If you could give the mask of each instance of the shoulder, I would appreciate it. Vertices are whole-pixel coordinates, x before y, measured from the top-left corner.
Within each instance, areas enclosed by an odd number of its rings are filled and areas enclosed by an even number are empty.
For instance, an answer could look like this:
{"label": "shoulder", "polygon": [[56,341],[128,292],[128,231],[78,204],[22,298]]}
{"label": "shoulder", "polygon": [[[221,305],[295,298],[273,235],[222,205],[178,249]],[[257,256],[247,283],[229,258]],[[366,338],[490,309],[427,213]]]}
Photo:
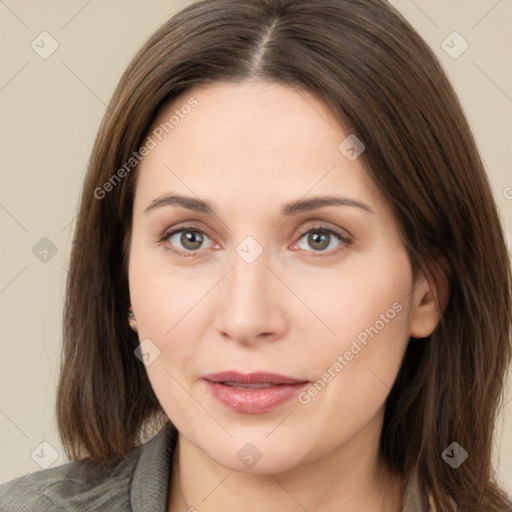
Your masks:
{"label": "shoulder", "polygon": [[155,489],[153,498],[155,502],[161,502],[166,494],[171,458],[171,454],[167,448],[169,439],[167,429],[163,429],[147,443],[133,449],[126,457],[107,463],[84,461],[71,462],[63,465],[22,476],[0,486],[0,512],[54,512],[58,511],[77,512],[86,510],[127,512],[137,509],[132,505],[140,501],[139,494],[145,479],[160,479],[160,489]]}
{"label": "shoulder", "polygon": [[68,511],[89,510],[108,510],[107,505],[115,503],[117,509],[123,510],[122,506],[127,499],[131,476],[137,459],[130,457],[108,467],[100,464],[82,461],[69,463],[53,468],[40,471],[19,477],[0,486],[0,512],[31,512],[64,510]]}

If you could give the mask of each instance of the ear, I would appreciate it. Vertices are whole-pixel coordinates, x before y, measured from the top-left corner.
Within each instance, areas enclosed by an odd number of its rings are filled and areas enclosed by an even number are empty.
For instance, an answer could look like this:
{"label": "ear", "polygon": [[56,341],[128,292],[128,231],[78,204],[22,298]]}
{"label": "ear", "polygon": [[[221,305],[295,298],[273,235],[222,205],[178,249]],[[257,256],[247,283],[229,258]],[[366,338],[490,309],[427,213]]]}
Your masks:
{"label": "ear", "polygon": [[130,304],[128,311],[128,322],[130,327],[133,331],[137,332],[137,322],[135,316],[133,312],[132,306]]}
{"label": "ear", "polygon": [[425,338],[432,334],[442,318],[443,312],[448,302],[450,289],[449,290],[448,265],[444,258],[438,258],[434,267],[430,269],[427,276],[426,272],[420,272],[415,282],[415,286],[413,294],[413,309],[411,313],[411,319],[410,336],[414,338]]}

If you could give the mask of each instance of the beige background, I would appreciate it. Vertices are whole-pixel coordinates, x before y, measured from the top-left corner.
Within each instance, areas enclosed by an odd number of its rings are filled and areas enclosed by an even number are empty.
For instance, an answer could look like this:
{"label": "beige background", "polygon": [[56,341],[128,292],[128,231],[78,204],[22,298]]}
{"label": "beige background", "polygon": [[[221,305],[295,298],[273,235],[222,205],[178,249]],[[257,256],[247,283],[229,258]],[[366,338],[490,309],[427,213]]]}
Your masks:
{"label": "beige background", "polygon": [[[132,56],[148,36],[174,12],[189,2],[172,0],[128,1],[124,0],[38,1],[0,0],[1,69],[0,74],[0,153],[1,157],[0,224],[3,243],[1,252],[0,301],[2,328],[0,371],[0,483],[48,465],[54,466],[65,462],[54,419],[54,400],[59,357],[62,298],[75,212],[82,178],[96,132],[108,101],[121,74]],[[512,2],[508,0],[393,0],[394,4],[417,29],[440,58],[459,95],[472,127],[489,173],[495,195],[507,226],[509,239],[512,228],[511,124],[512,120],[512,62],[510,58],[512,15]],[[499,423],[495,454],[501,482],[512,494],[512,400],[509,391],[505,413]],[[455,30],[469,43],[469,48],[457,58],[448,55],[440,45]],[[57,50],[44,60],[30,45],[35,40],[39,52],[49,51],[51,42],[47,35],[43,49],[40,35],[45,30],[58,44]],[[447,40],[452,52],[462,49],[463,40],[456,37]]]}

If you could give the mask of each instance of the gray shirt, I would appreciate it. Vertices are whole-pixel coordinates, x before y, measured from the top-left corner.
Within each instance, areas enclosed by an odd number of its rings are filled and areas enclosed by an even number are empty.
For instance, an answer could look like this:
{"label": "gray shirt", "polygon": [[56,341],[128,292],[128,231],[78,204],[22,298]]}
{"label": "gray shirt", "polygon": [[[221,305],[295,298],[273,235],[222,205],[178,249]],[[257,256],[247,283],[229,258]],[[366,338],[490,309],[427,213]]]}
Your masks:
{"label": "gray shirt", "polygon": [[177,438],[169,423],[149,441],[142,445],[134,448],[127,456],[114,463],[102,464],[82,461],[69,463],[23,476],[0,486],[0,512],[48,512],[52,511],[83,512],[95,511],[102,512],[166,512],[168,489],[172,459]]}
{"label": "gray shirt", "polygon": [[[169,423],[150,440],[144,444],[135,448],[124,458],[112,463],[102,464],[83,461],[69,463],[23,476],[6,483],[0,486],[0,512],[59,512],[166,512],[172,460],[177,438],[176,430]],[[415,485],[411,482],[408,486],[403,512],[421,512]]]}

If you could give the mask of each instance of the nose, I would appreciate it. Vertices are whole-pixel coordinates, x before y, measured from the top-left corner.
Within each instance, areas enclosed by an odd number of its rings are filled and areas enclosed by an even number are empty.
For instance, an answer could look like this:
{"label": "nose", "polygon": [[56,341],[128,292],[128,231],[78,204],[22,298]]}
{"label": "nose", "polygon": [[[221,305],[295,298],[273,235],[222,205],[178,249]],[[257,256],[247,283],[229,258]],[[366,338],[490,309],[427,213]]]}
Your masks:
{"label": "nose", "polygon": [[264,340],[270,341],[282,338],[287,328],[287,318],[285,312],[285,297],[282,283],[274,274],[269,267],[265,251],[253,262],[249,263],[235,253],[232,262],[231,269],[220,284],[221,289],[217,305],[216,328],[224,337],[246,345],[252,345],[260,343]]}

